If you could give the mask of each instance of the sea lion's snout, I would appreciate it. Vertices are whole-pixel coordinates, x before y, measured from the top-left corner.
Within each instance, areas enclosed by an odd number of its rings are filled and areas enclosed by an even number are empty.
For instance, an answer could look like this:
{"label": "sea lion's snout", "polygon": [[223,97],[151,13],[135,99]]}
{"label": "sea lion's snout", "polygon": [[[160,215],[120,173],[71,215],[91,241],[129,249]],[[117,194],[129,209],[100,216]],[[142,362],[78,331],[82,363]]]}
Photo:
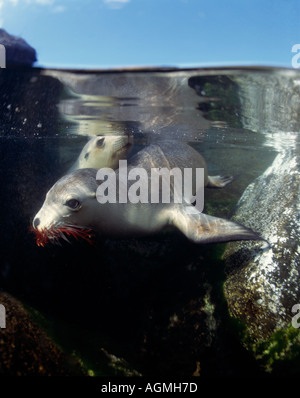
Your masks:
{"label": "sea lion's snout", "polygon": [[53,212],[52,206],[48,207],[48,206],[47,200],[42,207],[36,214],[32,222],[32,229],[40,232],[44,230],[49,230],[54,227],[55,222],[55,218],[56,212]]}
{"label": "sea lion's snout", "polygon": [[35,217],[33,221],[33,228],[36,229],[37,229],[37,227],[40,223],[40,219],[37,217]]}

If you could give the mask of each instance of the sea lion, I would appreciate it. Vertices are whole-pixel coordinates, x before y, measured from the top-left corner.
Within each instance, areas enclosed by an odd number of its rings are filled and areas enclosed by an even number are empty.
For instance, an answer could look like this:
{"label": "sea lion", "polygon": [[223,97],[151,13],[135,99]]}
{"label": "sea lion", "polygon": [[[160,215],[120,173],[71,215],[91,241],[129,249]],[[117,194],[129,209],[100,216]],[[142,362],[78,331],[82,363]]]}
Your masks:
{"label": "sea lion", "polygon": [[[76,170],[58,180],[48,192],[43,205],[33,220],[33,230],[36,234],[37,244],[43,246],[49,242],[58,242],[60,238],[68,240],[69,236],[91,240],[94,233],[103,237],[124,238],[144,236],[156,233],[171,226],[180,230],[187,238],[196,243],[222,242],[236,240],[256,240],[261,238],[252,230],[234,222],[193,211],[193,206],[186,201],[179,203],[153,203],[149,201],[145,203],[127,201],[127,203],[100,203],[97,191],[100,183],[96,180],[97,169],[90,168]],[[162,143],[150,145],[134,155],[128,162],[128,175],[131,170],[139,168],[149,173],[153,167],[159,168],[166,167],[170,169],[176,167],[182,170],[186,167],[197,167],[204,168],[204,185],[208,187],[217,187],[224,186],[231,181],[232,177],[209,177],[204,159],[200,154],[188,145],[178,142],[162,142]],[[117,178],[120,174],[120,168],[116,173]]]}
{"label": "sea lion", "polygon": [[77,169],[88,168],[94,168],[99,169],[104,167],[108,167],[114,169],[118,168],[118,163],[120,159],[125,159],[132,148],[133,142],[132,136],[126,134],[122,135],[104,135],[94,136],[90,138],[81,151],[77,159],[68,172],[71,172]]}

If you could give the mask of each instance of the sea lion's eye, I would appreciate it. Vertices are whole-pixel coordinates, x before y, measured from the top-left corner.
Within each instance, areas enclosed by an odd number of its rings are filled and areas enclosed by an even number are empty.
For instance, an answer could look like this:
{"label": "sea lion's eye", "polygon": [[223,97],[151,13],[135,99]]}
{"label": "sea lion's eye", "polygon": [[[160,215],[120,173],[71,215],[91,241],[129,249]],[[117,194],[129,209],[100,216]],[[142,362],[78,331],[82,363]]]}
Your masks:
{"label": "sea lion's eye", "polygon": [[105,139],[103,136],[102,138],[98,139],[96,144],[99,148],[103,146]]}
{"label": "sea lion's eye", "polygon": [[70,199],[66,201],[65,205],[72,209],[72,210],[76,210],[80,208],[81,206],[80,202],[76,199]]}

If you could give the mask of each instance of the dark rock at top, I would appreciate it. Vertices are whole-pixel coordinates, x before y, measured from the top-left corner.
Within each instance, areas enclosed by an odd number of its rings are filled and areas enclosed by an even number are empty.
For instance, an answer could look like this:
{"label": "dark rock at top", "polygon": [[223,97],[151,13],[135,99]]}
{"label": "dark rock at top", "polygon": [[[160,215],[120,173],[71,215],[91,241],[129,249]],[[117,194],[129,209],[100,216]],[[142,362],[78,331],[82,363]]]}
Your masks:
{"label": "dark rock at top", "polygon": [[6,50],[6,65],[8,66],[12,65],[19,66],[31,66],[37,61],[35,49],[30,46],[25,40],[19,37],[11,35],[4,30],[5,29],[0,29],[0,44],[4,45]]}

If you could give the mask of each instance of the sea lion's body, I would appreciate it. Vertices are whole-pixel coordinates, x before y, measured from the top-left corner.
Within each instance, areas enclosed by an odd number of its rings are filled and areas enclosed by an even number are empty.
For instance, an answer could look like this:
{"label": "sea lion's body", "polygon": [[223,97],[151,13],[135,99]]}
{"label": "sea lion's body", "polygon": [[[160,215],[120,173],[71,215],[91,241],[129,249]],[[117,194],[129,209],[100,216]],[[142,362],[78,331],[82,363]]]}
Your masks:
{"label": "sea lion's body", "polygon": [[[129,168],[135,168],[140,167],[145,168],[149,174],[152,168],[161,168],[165,167],[171,170],[178,167],[182,172],[186,169],[190,168],[194,171],[198,168],[204,169],[204,187],[215,188],[222,188],[232,181],[234,178],[227,176],[209,176],[206,161],[200,153],[187,144],[177,141],[163,141],[156,144],[152,144],[140,151],[133,157],[130,160]],[[195,177],[192,182],[196,182]]]}
{"label": "sea lion's body", "polygon": [[[251,230],[233,222],[206,215],[195,210],[194,206],[185,201],[181,203],[161,203],[153,203],[149,200],[145,203],[133,203],[129,201],[125,203],[100,203],[97,199],[99,183],[96,179],[98,169],[78,169],[63,177],[51,188],[47,194],[45,202],[33,221],[33,225],[36,231],[38,240],[42,246],[47,240],[54,241],[60,237],[65,237],[67,229],[91,230],[104,237],[138,237],[156,233],[167,227],[173,226],[178,229],[191,240],[197,243],[203,243],[260,238]],[[144,169],[150,177],[152,168],[161,168],[165,167],[169,169],[177,168],[183,171],[186,168],[204,168],[204,185],[208,187],[218,187],[225,186],[232,179],[228,177],[208,177],[205,161],[201,155],[188,145],[178,142],[164,142],[146,147],[131,158],[128,164],[128,173],[134,169]],[[116,170],[117,179],[121,170]],[[128,188],[134,183],[130,182]]]}

